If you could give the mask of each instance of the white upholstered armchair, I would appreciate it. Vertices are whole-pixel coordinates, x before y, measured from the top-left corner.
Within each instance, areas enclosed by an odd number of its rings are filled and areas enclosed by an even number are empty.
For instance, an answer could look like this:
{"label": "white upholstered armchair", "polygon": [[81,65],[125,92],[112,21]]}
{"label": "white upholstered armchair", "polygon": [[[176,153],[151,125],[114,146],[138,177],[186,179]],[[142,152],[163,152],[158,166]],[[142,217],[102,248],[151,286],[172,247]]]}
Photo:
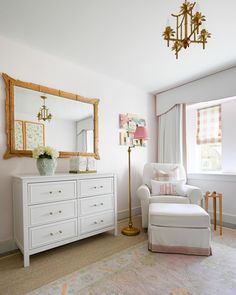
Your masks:
{"label": "white upholstered armchair", "polygon": [[[186,184],[186,173],[183,165],[177,164],[170,164],[152,163],[148,163],[144,165],[143,176],[143,185],[140,186],[137,191],[137,195],[141,202],[142,224],[143,229],[148,227],[148,219],[149,203],[170,203],[195,204],[199,204],[202,198],[202,193],[200,189],[196,187],[192,186]],[[165,195],[158,194],[158,195],[153,194],[151,190],[152,186],[152,182],[153,176],[157,171],[163,171],[167,173],[174,170],[174,169],[178,169],[178,174],[177,172],[176,177],[174,180],[181,183],[183,188],[183,194],[179,193],[176,195],[171,194],[169,195],[165,194]]]}

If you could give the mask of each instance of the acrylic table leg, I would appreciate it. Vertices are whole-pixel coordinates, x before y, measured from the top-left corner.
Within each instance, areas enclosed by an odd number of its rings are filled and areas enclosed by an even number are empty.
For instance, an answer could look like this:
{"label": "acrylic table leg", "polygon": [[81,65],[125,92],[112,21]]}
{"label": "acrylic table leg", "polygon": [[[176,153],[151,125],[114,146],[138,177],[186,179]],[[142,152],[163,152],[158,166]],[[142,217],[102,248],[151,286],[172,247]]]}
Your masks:
{"label": "acrylic table leg", "polygon": [[217,196],[213,195],[213,207],[214,221],[214,230],[216,230],[216,197]]}
{"label": "acrylic table leg", "polygon": [[222,235],[222,218],[223,220],[222,216],[223,212],[222,214],[222,194],[219,194],[219,204],[220,218],[220,235]]}

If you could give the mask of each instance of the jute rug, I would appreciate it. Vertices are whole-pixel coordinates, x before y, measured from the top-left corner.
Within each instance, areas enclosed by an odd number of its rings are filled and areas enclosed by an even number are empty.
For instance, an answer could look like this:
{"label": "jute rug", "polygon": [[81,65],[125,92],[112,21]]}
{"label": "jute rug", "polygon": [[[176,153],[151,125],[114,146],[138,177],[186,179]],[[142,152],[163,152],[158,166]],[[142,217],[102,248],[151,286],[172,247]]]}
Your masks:
{"label": "jute rug", "polygon": [[152,294],[159,295],[185,295],[189,294],[194,295],[236,295],[236,240],[235,231],[232,230],[232,237],[228,236],[225,242],[222,237],[216,237],[212,243],[213,256],[207,257],[166,254],[152,253],[147,250],[147,241],[138,244],[123,251],[81,269],[71,274],[61,278],[28,294],[33,295],[70,295],[75,294],[106,295],[147,295]]}

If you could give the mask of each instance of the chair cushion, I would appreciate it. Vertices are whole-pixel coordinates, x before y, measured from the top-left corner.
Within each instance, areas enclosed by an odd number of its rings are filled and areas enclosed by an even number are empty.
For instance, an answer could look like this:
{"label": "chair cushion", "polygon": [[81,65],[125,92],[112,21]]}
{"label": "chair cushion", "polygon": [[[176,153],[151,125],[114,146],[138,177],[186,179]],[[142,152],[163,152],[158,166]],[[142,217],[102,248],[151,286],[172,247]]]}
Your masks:
{"label": "chair cushion", "polygon": [[184,190],[184,186],[183,182],[179,181],[179,182],[174,181],[170,182],[162,181],[151,180],[151,184],[152,194],[157,195],[171,195],[175,196],[177,195],[182,196],[186,196],[186,191]]}
{"label": "chair cushion", "polygon": [[155,196],[157,195],[152,195],[150,199],[150,203],[168,203],[185,204],[189,204],[190,202],[189,198],[181,196],[165,195]]}
{"label": "chair cushion", "polygon": [[158,169],[165,172],[169,174],[169,172],[177,167],[178,167],[178,177],[174,180],[181,181],[185,184],[186,182],[186,173],[184,168],[183,165],[179,164],[158,163],[146,163],[144,167],[143,174],[143,184],[147,185],[150,189],[151,187],[151,179],[154,179],[155,171]]}
{"label": "chair cushion", "polygon": [[151,225],[163,226],[174,227],[197,228],[205,228],[210,227],[210,218],[208,213],[204,209],[197,205],[193,204],[176,204],[158,203],[160,204],[151,203],[149,206],[149,221]]}
{"label": "chair cushion", "polygon": [[180,167],[176,166],[175,167],[166,172],[167,171],[159,170],[161,169],[154,168],[153,175],[153,179],[159,181],[172,181],[178,179],[179,179],[179,168]]}

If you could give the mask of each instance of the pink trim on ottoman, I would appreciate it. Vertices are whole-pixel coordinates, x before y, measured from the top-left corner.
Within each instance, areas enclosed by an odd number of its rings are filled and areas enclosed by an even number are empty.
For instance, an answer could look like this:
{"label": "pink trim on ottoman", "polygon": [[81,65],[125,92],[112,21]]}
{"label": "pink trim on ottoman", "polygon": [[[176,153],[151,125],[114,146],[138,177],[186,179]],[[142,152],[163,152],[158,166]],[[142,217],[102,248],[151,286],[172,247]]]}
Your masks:
{"label": "pink trim on ottoman", "polygon": [[149,243],[148,247],[150,251],[155,252],[167,253],[172,254],[170,253],[177,254],[198,255],[204,256],[208,256],[212,255],[212,253],[211,248],[203,248],[195,247],[177,246],[172,246],[154,245],[150,243]]}

